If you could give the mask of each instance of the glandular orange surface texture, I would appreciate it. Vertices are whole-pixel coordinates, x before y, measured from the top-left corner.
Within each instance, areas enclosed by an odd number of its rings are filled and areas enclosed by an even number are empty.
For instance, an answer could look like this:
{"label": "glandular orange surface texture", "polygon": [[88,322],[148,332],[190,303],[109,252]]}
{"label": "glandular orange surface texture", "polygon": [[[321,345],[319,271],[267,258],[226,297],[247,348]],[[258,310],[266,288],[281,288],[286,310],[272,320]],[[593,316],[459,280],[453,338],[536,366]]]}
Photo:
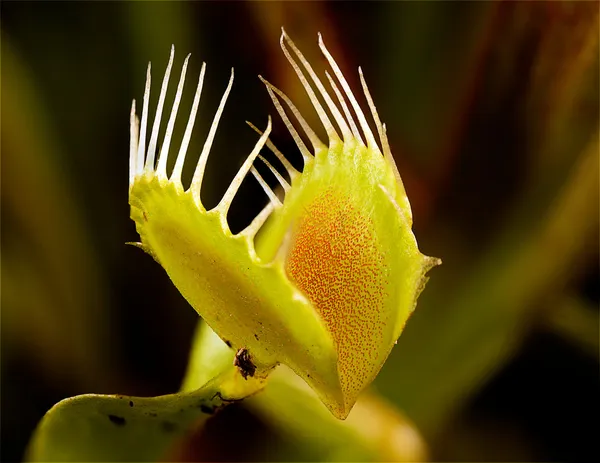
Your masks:
{"label": "glandular orange surface texture", "polygon": [[288,275],[309,298],[324,321],[336,344],[338,355],[338,369],[347,412],[364,386],[370,382],[379,368],[378,354],[382,345],[384,328],[386,323],[384,305],[388,283],[385,256],[379,249],[371,218],[353,205],[349,198],[330,188],[305,207],[294,227],[286,268]]}

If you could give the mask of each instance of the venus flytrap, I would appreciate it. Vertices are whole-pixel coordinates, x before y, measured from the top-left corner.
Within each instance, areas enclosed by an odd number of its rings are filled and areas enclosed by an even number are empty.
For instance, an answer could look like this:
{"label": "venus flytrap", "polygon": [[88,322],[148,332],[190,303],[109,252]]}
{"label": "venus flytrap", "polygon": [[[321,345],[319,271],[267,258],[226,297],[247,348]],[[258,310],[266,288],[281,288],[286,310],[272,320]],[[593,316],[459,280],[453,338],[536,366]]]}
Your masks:
{"label": "venus flytrap", "polygon": [[[269,139],[271,119],[263,132],[249,124],[261,136],[216,207],[207,211],[199,198],[207,160],[217,127],[233,83],[233,72],[215,115],[188,189],[183,187],[181,176],[200,98],[206,68],[203,64],[187,124],[171,173],[167,168],[173,130],[185,81],[189,56],[185,59],[160,150],[159,132],[174,55],[172,50],[149,135],[150,65],[148,69],[140,121],[133,101],[130,123],[129,203],[141,242],[134,243],[161,264],[182,294],[225,343],[215,342],[211,330],[199,331],[187,376],[180,393],[150,398],[88,394],[65,399],[48,411],[32,436],[26,458],[35,461],[155,461],[168,458],[176,442],[226,404],[251,396],[262,389],[269,373],[279,362],[287,365],[311,387],[335,417],[346,418],[361,391],[374,379],[415,307],[416,300],[425,283],[425,273],[440,260],[421,255],[411,230],[412,219],[410,206],[388,144],[385,125],[381,123],[360,69],[360,79],[376,131],[376,137],[340,70],[319,36],[319,44],[329,63],[336,81],[326,72],[334,99],[295,45],[284,33],[281,40],[282,48],[306,90],[328,135],[328,144],[322,142],[285,94],[263,79],[273,103],[304,158],[302,173],[295,169]],[[245,229],[233,235],[226,219],[232,201],[248,171],[259,181],[270,201]],[[259,161],[272,171],[286,196],[281,202],[253,165]],[[289,182],[259,152],[266,145],[290,176]],[[348,433],[333,427],[333,442]],[[277,402],[288,397],[275,394],[265,400]],[[359,440],[355,443],[359,452],[369,446]],[[309,413],[293,419],[313,419]],[[287,115],[293,115],[301,134]],[[285,408],[273,403],[279,413]]]}
{"label": "venus flytrap", "polygon": [[[425,273],[441,261],[420,254],[411,227],[413,214],[389,147],[385,127],[380,120],[360,69],[360,80],[376,128],[379,144],[341,71],[319,36],[319,44],[340,86],[327,74],[336,103],[303,55],[283,31],[281,39],[282,50],[299,77],[328,135],[328,145],[322,142],[285,94],[261,77],[277,111],[296,142],[305,162],[301,173],[296,171],[269,139],[271,119],[263,133],[255,128],[261,136],[216,207],[206,211],[200,195],[206,164],[220,118],[233,83],[233,72],[197,163],[190,187],[184,190],[181,175],[200,98],[205,68],[203,65],[187,127],[171,174],[166,169],[173,129],[184,84],[187,65],[186,57],[160,152],[156,158],[157,140],[173,58],[172,52],[163,81],[147,150],[146,146],[150,85],[150,66],[147,75],[141,121],[137,118],[134,101],[131,113],[130,178],[129,198],[132,216],[141,239],[138,245],[160,263],[184,297],[222,339],[236,349],[243,376],[265,377],[279,362],[287,365],[316,391],[320,398],[337,418],[346,418],[361,391],[375,378],[415,307],[416,300],[425,283]],[[234,235],[227,224],[227,212],[247,172],[251,172],[269,197],[267,205],[245,229]],[[286,194],[281,202],[253,166],[258,157],[275,175]],[[279,159],[292,180],[288,183],[259,152],[266,145]],[[285,110],[285,105],[312,146],[307,147]]]}

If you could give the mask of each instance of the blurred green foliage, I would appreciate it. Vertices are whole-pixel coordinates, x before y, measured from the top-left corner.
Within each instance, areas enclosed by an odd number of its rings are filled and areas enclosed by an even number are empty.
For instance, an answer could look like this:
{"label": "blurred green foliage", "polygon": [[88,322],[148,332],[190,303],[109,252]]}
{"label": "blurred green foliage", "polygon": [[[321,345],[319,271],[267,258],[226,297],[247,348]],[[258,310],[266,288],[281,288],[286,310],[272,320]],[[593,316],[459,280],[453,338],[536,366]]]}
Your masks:
{"label": "blurred green foliage", "polygon": [[[380,2],[116,3],[2,2],[2,122],[1,133],[2,167],[2,460],[19,460],[38,420],[59,399],[86,392],[160,395],[178,390],[197,318],[158,266],[142,253],[123,244],[136,237],[127,206],[128,121],[131,98],[140,100],[147,60],[162,69],[172,42],[181,57],[191,51],[190,75],[197,75],[202,61],[208,62],[204,96],[190,151],[198,154],[231,67],[236,67],[236,83],[215,142],[202,197],[214,206],[256,138],[243,121],[262,121],[272,110],[257,73],[275,81],[309,115],[308,102],[278,50],[279,29],[283,24],[311,61],[324,62],[315,52],[316,32],[321,31],[355,89],[353,66],[361,64],[388,133],[414,211],[416,236],[424,253],[443,257],[444,265],[437,270],[374,388],[424,435],[432,459],[589,461],[600,458],[594,440],[599,431],[598,368],[598,136],[599,110],[598,7],[594,2]],[[276,419],[233,405],[188,439],[180,459],[295,460],[300,446],[317,445],[293,437],[275,438]],[[232,210],[232,227],[248,222],[264,202],[258,187],[247,184]],[[281,124],[273,133],[281,151],[296,156]],[[181,107],[190,106],[192,94],[186,92]],[[227,445],[233,434],[239,446]]]}

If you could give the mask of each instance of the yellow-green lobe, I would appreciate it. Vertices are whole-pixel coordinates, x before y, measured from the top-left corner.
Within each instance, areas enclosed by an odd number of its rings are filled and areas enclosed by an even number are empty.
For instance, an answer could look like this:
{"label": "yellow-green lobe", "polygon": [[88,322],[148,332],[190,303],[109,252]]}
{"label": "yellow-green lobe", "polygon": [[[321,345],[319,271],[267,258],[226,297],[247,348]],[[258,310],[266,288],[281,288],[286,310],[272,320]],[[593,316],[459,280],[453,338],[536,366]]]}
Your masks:
{"label": "yellow-green lobe", "polygon": [[229,341],[235,349],[247,348],[261,375],[279,362],[287,364],[316,390],[325,402],[340,402],[339,384],[335,368],[336,356],[332,339],[308,300],[289,281],[279,260],[263,263],[254,253],[251,239],[244,234],[232,235],[227,225],[225,216],[216,210],[206,211],[195,202],[190,192],[184,192],[166,180],[160,180],[150,173],[136,179],[130,193],[131,215],[141,239],[142,246],[161,264],[175,285],[190,304],[223,339]]}
{"label": "yellow-green lobe", "polygon": [[[347,416],[359,394],[375,377],[389,354],[406,321],[413,310],[424,281],[424,273],[430,266],[430,259],[420,253],[406,217],[393,200],[398,189],[392,170],[380,153],[354,143],[318,151],[286,199],[285,207],[276,213],[262,236],[288,238],[285,270],[294,284],[307,295],[334,340],[338,357],[337,369],[344,398],[343,403],[326,405],[340,418]],[[276,249],[261,241],[259,251],[267,255]]]}

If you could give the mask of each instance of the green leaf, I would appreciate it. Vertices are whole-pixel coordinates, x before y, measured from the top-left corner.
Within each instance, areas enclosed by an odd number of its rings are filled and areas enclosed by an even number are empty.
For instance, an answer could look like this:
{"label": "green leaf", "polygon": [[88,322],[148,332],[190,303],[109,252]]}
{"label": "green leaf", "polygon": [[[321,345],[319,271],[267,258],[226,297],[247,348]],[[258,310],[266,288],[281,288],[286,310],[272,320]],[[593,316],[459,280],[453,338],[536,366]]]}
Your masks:
{"label": "green leaf", "polygon": [[259,391],[264,385],[263,380],[252,378],[244,379],[230,361],[218,362],[216,358],[207,357],[215,370],[221,370],[220,374],[195,390],[149,398],[114,395],[87,394],[63,400],[46,413],[33,435],[27,454],[28,461],[156,461],[167,455],[171,448],[194,427],[200,426],[218,410],[229,403],[240,400]]}

